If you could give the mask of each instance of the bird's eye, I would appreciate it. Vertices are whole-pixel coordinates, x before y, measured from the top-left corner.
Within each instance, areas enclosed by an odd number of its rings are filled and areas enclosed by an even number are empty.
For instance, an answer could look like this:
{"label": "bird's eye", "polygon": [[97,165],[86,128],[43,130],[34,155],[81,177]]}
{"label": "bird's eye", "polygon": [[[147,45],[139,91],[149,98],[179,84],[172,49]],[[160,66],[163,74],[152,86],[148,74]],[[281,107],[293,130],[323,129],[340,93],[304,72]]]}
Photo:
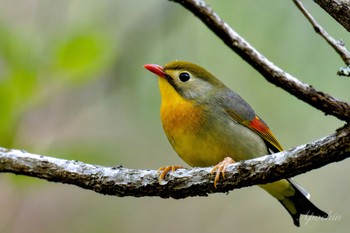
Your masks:
{"label": "bird's eye", "polygon": [[182,72],[184,73],[180,73],[179,78],[182,82],[187,82],[190,78],[190,74],[186,72]]}

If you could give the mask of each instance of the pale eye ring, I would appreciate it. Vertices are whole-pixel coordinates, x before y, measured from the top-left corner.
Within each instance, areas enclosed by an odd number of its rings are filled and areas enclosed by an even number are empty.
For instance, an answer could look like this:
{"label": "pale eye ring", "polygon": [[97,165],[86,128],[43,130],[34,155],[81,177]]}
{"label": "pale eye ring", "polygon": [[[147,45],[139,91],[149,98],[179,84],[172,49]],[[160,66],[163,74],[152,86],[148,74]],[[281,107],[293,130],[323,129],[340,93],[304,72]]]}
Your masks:
{"label": "pale eye ring", "polygon": [[185,82],[187,82],[190,78],[191,77],[189,73],[185,72],[181,72],[183,73],[180,73],[179,77],[180,81]]}

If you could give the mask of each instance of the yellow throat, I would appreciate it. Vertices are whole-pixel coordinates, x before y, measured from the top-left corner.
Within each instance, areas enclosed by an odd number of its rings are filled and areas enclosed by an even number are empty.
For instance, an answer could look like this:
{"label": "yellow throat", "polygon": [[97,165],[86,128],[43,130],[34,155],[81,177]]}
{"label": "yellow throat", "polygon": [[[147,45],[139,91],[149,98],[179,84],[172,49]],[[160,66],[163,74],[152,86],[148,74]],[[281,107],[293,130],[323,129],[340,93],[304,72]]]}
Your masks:
{"label": "yellow throat", "polygon": [[159,78],[159,85],[161,97],[161,104],[160,113],[163,126],[164,130],[169,141],[172,145],[180,157],[186,162],[192,166],[194,165],[190,158],[189,154],[184,151],[192,150],[192,146],[194,142],[193,137],[201,126],[201,115],[202,111],[201,108],[196,107],[193,100],[187,100],[180,95],[168,82],[165,78]]}

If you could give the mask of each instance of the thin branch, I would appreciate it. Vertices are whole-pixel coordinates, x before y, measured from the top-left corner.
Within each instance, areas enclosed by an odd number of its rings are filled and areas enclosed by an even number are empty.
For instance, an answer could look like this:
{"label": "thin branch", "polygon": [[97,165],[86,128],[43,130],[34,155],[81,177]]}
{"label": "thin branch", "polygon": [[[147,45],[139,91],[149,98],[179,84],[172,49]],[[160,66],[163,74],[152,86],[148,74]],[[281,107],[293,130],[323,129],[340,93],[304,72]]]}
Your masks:
{"label": "thin branch", "polygon": [[293,0],[294,3],[298,8],[311,24],[313,27],[316,33],[317,33],[323,37],[332,48],[339,54],[342,59],[347,65],[345,68],[340,68],[338,72],[336,73],[339,75],[346,76],[350,76],[350,73],[345,71],[349,68],[350,62],[350,54],[349,52],[342,41],[338,41],[336,40],[327,33],[317,22],[312,16],[306,9],[301,2],[301,1],[297,0]]}
{"label": "thin branch", "polygon": [[210,173],[211,168],[178,169],[174,174],[168,174],[165,181],[160,184],[158,180],[158,173],[154,170],[140,170],[117,167],[106,167],[88,164],[82,162],[66,160],[33,154],[23,151],[0,148],[0,173],[5,172],[35,177],[51,181],[75,185],[85,189],[93,190],[98,193],[119,196],[132,196],[136,197],[149,196],[159,196],[163,198],[183,198],[193,196],[206,196],[211,193],[220,192],[227,192],[234,189],[259,184],[269,183],[280,179],[294,176],[321,167],[330,163],[340,161],[350,157],[350,125],[348,124],[329,136],[309,144],[300,146],[286,151],[250,160],[242,161],[229,166],[226,173],[226,179],[218,183],[217,190],[213,186],[213,177]]}
{"label": "thin branch", "polygon": [[348,31],[350,32],[350,4],[349,0],[313,0],[330,15],[340,24]]}
{"label": "thin branch", "polygon": [[350,54],[348,50],[347,50],[342,42],[338,42],[325,31],[317,22],[313,17],[306,9],[301,2],[302,1],[297,0],[293,0],[294,3],[298,8],[311,24],[313,27],[316,33],[320,34],[328,43],[330,45],[334,48],[336,52],[340,55],[344,62],[348,65],[350,64]]}
{"label": "thin branch", "polygon": [[350,104],[339,100],[327,94],[317,90],[311,86],[302,82],[286,72],[271,62],[254,48],[237,33],[224,21],[202,0],[170,0],[178,3],[182,5],[196,16],[210,29],[230,48],[240,56],[265,77],[270,82],[281,88],[314,107],[322,111],[326,114],[332,115],[342,120],[349,122],[350,120]]}

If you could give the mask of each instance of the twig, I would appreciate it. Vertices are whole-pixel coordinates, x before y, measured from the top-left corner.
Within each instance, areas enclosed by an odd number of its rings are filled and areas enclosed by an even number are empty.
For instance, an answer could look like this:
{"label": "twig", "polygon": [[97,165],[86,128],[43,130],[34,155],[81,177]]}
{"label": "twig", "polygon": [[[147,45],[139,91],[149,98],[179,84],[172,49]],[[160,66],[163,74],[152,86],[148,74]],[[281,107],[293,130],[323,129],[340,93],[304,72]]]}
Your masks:
{"label": "twig", "polygon": [[341,76],[350,76],[350,65],[345,66],[347,67],[343,67],[339,68],[339,70],[337,72],[338,75]]}
{"label": "twig", "polygon": [[302,82],[286,72],[271,62],[254,48],[237,33],[223,20],[202,0],[169,0],[179,3],[194,14],[226,44],[230,48],[259,72],[270,82],[281,88],[314,107],[322,111],[326,114],[332,115],[342,120],[349,122],[350,120],[350,104],[339,100],[327,94],[317,90],[311,86]]}
{"label": "twig", "polygon": [[[326,40],[328,44],[332,46],[334,49],[340,56],[345,63],[349,66],[350,64],[350,54],[348,50],[346,48],[343,42],[337,41],[326,32],[317,22],[313,17],[306,9],[301,2],[302,1],[297,0],[293,0],[294,3],[298,8],[311,24],[313,27],[316,33],[317,33]],[[345,73],[344,72],[340,73],[340,72],[337,74],[341,75],[345,75]]]}
{"label": "twig", "polygon": [[157,171],[153,170],[137,170],[120,167],[106,167],[44,156],[33,154],[23,151],[0,148],[0,173],[4,172],[30,176],[61,183],[71,184],[103,194],[119,196],[132,196],[136,197],[147,196],[159,196],[165,198],[183,198],[193,196],[206,196],[211,193],[220,192],[225,192],[242,187],[272,182],[280,179],[294,176],[323,166],[330,163],[340,161],[350,157],[350,125],[346,125],[333,134],[318,141],[282,152],[250,160],[242,161],[229,166],[225,175],[226,179],[219,182],[216,190],[213,185],[213,177],[210,173],[212,168],[179,169],[172,174],[168,174],[164,183],[159,184]]}

